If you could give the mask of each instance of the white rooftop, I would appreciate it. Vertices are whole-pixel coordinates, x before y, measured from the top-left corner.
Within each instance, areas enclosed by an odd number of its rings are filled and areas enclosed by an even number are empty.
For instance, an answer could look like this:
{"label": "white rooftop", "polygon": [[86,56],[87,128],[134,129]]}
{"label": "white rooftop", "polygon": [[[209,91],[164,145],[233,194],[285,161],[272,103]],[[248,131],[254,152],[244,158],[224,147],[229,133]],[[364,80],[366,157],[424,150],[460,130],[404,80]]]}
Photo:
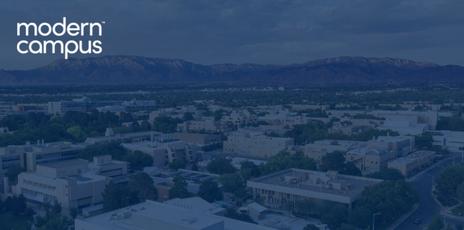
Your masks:
{"label": "white rooftop", "polygon": [[84,219],[75,219],[75,226],[76,230],[147,230],[157,229],[186,230],[234,230],[238,229],[243,230],[270,230],[270,228],[260,226],[219,216],[199,212],[167,204],[146,200],[148,201],[131,206],[102,214],[92,217]]}

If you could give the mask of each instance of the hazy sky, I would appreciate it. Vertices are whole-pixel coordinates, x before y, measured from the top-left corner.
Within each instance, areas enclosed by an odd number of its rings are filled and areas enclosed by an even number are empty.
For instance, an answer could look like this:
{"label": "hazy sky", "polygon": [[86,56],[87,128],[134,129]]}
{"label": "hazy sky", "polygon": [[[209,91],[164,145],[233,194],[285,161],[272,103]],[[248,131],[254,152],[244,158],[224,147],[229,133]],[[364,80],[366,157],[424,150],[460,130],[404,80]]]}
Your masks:
{"label": "hazy sky", "polygon": [[16,21],[56,22],[65,16],[70,20],[81,21],[107,21],[104,29],[103,46],[105,55],[114,55],[118,54],[168,58],[179,58],[203,64],[220,63],[263,63],[282,64],[302,62],[320,58],[339,56],[361,56],[396,57],[447,64],[457,64],[464,65],[464,0],[207,0],[0,0],[0,69],[19,69],[30,68],[46,64],[62,56],[24,56],[16,53]]}

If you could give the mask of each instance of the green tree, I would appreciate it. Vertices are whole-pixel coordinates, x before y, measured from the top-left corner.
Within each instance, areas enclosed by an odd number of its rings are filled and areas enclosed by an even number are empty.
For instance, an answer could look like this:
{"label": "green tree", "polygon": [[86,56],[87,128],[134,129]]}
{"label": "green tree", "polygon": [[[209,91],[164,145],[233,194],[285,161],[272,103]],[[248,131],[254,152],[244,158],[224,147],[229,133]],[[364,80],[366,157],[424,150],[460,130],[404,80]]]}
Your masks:
{"label": "green tree", "polygon": [[340,172],[342,174],[361,176],[361,171],[351,162],[347,162],[343,153],[341,152],[331,152],[322,157],[320,166],[320,170],[325,171],[332,170]]}
{"label": "green tree", "polygon": [[436,190],[441,197],[453,198],[457,198],[457,194],[458,186],[460,186],[463,182],[464,184],[464,165],[460,164],[461,165],[457,165],[451,166],[444,170],[437,179],[436,182]]}
{"label": "green tree", "polygon": [[377,218],[376,222],[379,227],[386,227],[402,215],[411,210],[413,206],[418,200],[417,194],[415,192],[407,183],[401,180],[397,180],[395,181],[385,181],[367,188],[362,193],[360,198],[354,203],[354,207],[351,213],[350,212],[349,222],[354,225],[363,228],[365,228],[369,226],[372,213],[381,213],[381,216]]}
{"label": "green tree", "polygon": [[332,153],[328,153],[324,156],[321,159],[320,169],[323,171],[333,170],[338,171],[342,170],[344,168],[345,164],[345,158],[343,154],[344,153],[338,152],[330,152]]}
{"label": "green tree", "polygon": [[183,120],[185,121],[189,121],[194,119],[193,114],[190,112],[185,112],[183,115]]}
{"label": "green tree", "polygon": [[200,186],[198,195],[202,198],[209,202],[213,202],[218,200],[222,200],[223,199],[223,195],[222,192],[215,181],[209,180],[205,180]]}
{"label": "green tree", "polygon": [[28,214],[29,211],[27,207],[25,198],[22,196],[15,196],[11,197],[8,197],[3,203],[4,210],[10,212],[15,215],[24,215]]}
{"label": "green tree", "polygon": [[208,171],[212,173],[219,174],[224,174],[233,173],[237,170],[232,166],[231,161],[223,157],[217,157],[208,163],[207,168]]}
{"label": "green tree", "polygon": [[239,173],[233,173],[231,174],[225,174],[220,177],[219,180],[222,185],[223,190],[226,192],[231,193],[241,198],[246,196],[246,182]]}
{"label": "green tree", "polygon": [[141,172],[139,172],[135,174],[130,176],[129,181],[129,189],[137,193],[138,199],[138,200],[142,201],[147,200],[156,200],[158,199],[158,195],[152,179],[148,174]]}
{"label": "green tree", "polygon": [[167,133],[171,133],[176,131],[177,127],[177,125],[180,121],[181,120],[169,117],[164,116],[160,116],[160,117],[155,118],[153,124],[153,130],[160,132]]}
{"label": "green tree", "polygon": [[240,171],[240,175],[246,180],[251,179],[249,178],[257,177],[261,175],[261,171],[259,167],[257,165],[250,161],[245,161],[241,163]]}
{"label": "green tree", "polygon": [[136,171],[138,170],[142,170],[144,167],[148,167],[153,165],[153,158],[149,155],[140,151],[135,151],[130,153],[128,152],[125,153],[125,156],[121,157],[121,160],[127,161],[132,169]]}
{"label": "green tree", "polygon": [[87,136],[80,126],[76,125],[74,126],[72,126],[66,129],[66,132],[72,136],[74,140],[79,141],[83,141],[85,140]]}
{"label": "green tree", "polygon": [[187,160],[184,158],[179,158],[177,159],[176,159],[170,163],[169,164],[169,168],[176,170],[179,169],[183,169],[187,167]]}
{"label": "green tree", "polygon": [[173,180],[174,183],[172,188],[170,189],[169,194],[169,195],[171,199],[176,198],[184,198],[189,197],[192,195],[188,192],[187,187],[187,182],[180,176],[176,176]]}
{"label": "green tree", "polygon": [[384,168],[377,172],[373,173],[367,176],[374,178],[386,180],[403,180],[404,178],[404,177],[401,173],[401,172],[395,169],[388,168]]}
{"label": "green tree", "polygon": [[311,170],[316,170],[316,163],[311,159],[305,156],[301,153],[291,154],[287,152],[282,152],[268,159],[267,163],[261,166],[261,173],[266,174],[287,169],[292,168],[304,169]]}
{"label": "green tree", "polygon": [[424,149],[429,150],[433,149],[433,141],[432,134],[428,133],[424,133],[418,136],[415,136],[415,146],[419,149]]}
{"label": "green tree", "polygon": [[18,166],[12,166],[8,168],[6,172],[6,175],[8,179],[9,183],[14,184],[18,183],[17,182],[17,178],[20,173],[24,171],[24,169],[22,167]]}
{"label": "green tree", "polygon": [[296,144],[300,144],[301,145],[306,144],[310,142],[327,138],[328,134],[328,128],[323,122],[319,121],[311,121],[304,125],[295,125],[293,129],[290,131],[285,135],[294,138]]}
{"label": "green tree", "polygon": [[439,216],[437,216],[433,218],[432,222],[428,225],[427,230],[440,230],[444,229],[445,226],[442,220]]}
{"label": "green tree", "polygon": [[103,195],[103,204],[105,210],[109,211],[135,204],[140,202],[139,195],[128,186],[127,185],[110,183],[105,189]]}
{"label": "green tree", "polygon": [[336,229],[338,228],[346,221],[347,217],[347,211],[348,211],[346,207],[337,204],[335,205],[326,205],[321,209],[321,213],[324,213],[319,217],[322,222],[327,224],[332,229]]}
{"label": "green tree", "polygon": [[58,214],[50,214],[52,215],[48,215],[42,220],[38,222],[41,223],[37,225],[37,229],[40,230],[68,230],[71,225],[72,225],[72,221],[69,219],[65,217]]}

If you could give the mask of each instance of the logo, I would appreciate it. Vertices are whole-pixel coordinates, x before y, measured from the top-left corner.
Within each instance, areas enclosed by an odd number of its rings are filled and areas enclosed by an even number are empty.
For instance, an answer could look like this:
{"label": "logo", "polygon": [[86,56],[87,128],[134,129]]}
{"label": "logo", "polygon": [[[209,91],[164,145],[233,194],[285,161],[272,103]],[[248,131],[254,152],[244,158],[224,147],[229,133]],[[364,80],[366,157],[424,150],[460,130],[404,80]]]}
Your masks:
{"label": "logo", "polygon": [[17,37],[20,39],[17,43],[17,52],[21,54],[60,54],[64,56],[64,59],[68,59],[71,55],[78,54],[101,54],[103,51],[102,41],[100,40],[103,35],[103,26],[106,21],[98,22],[68,22],[67,18],[63,17],[61,22],[57,22],[52,25],[52,24],[45,22],[39,24],[32,22],[21,22],[17,23]]}

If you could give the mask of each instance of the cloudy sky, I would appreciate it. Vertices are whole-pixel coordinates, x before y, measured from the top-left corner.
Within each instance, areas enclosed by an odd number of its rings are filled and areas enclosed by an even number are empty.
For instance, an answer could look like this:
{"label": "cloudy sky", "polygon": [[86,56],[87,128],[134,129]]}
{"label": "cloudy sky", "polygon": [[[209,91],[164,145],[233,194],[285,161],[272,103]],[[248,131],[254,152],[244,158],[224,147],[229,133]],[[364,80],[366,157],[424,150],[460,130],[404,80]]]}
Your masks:
{"label": "cloudy sky", "polygon": [[136,55],[167,58],[179,58],[203,64],[222,63],[259,63],[282,64],[304,62],[314,59],[338,56],[360,56],[395,57],[446,64],[457,64],[464,65],[464,0],[459,0],[65,0],[0,0],[0,69],[18,69],[31,68],[46,64],[61,56],[44,56],[18,55],[16,51],[16,23],[20,21],[55,22],[65,16],[74,21],[107,21],[104,29],[103,46],[105,55]]}

